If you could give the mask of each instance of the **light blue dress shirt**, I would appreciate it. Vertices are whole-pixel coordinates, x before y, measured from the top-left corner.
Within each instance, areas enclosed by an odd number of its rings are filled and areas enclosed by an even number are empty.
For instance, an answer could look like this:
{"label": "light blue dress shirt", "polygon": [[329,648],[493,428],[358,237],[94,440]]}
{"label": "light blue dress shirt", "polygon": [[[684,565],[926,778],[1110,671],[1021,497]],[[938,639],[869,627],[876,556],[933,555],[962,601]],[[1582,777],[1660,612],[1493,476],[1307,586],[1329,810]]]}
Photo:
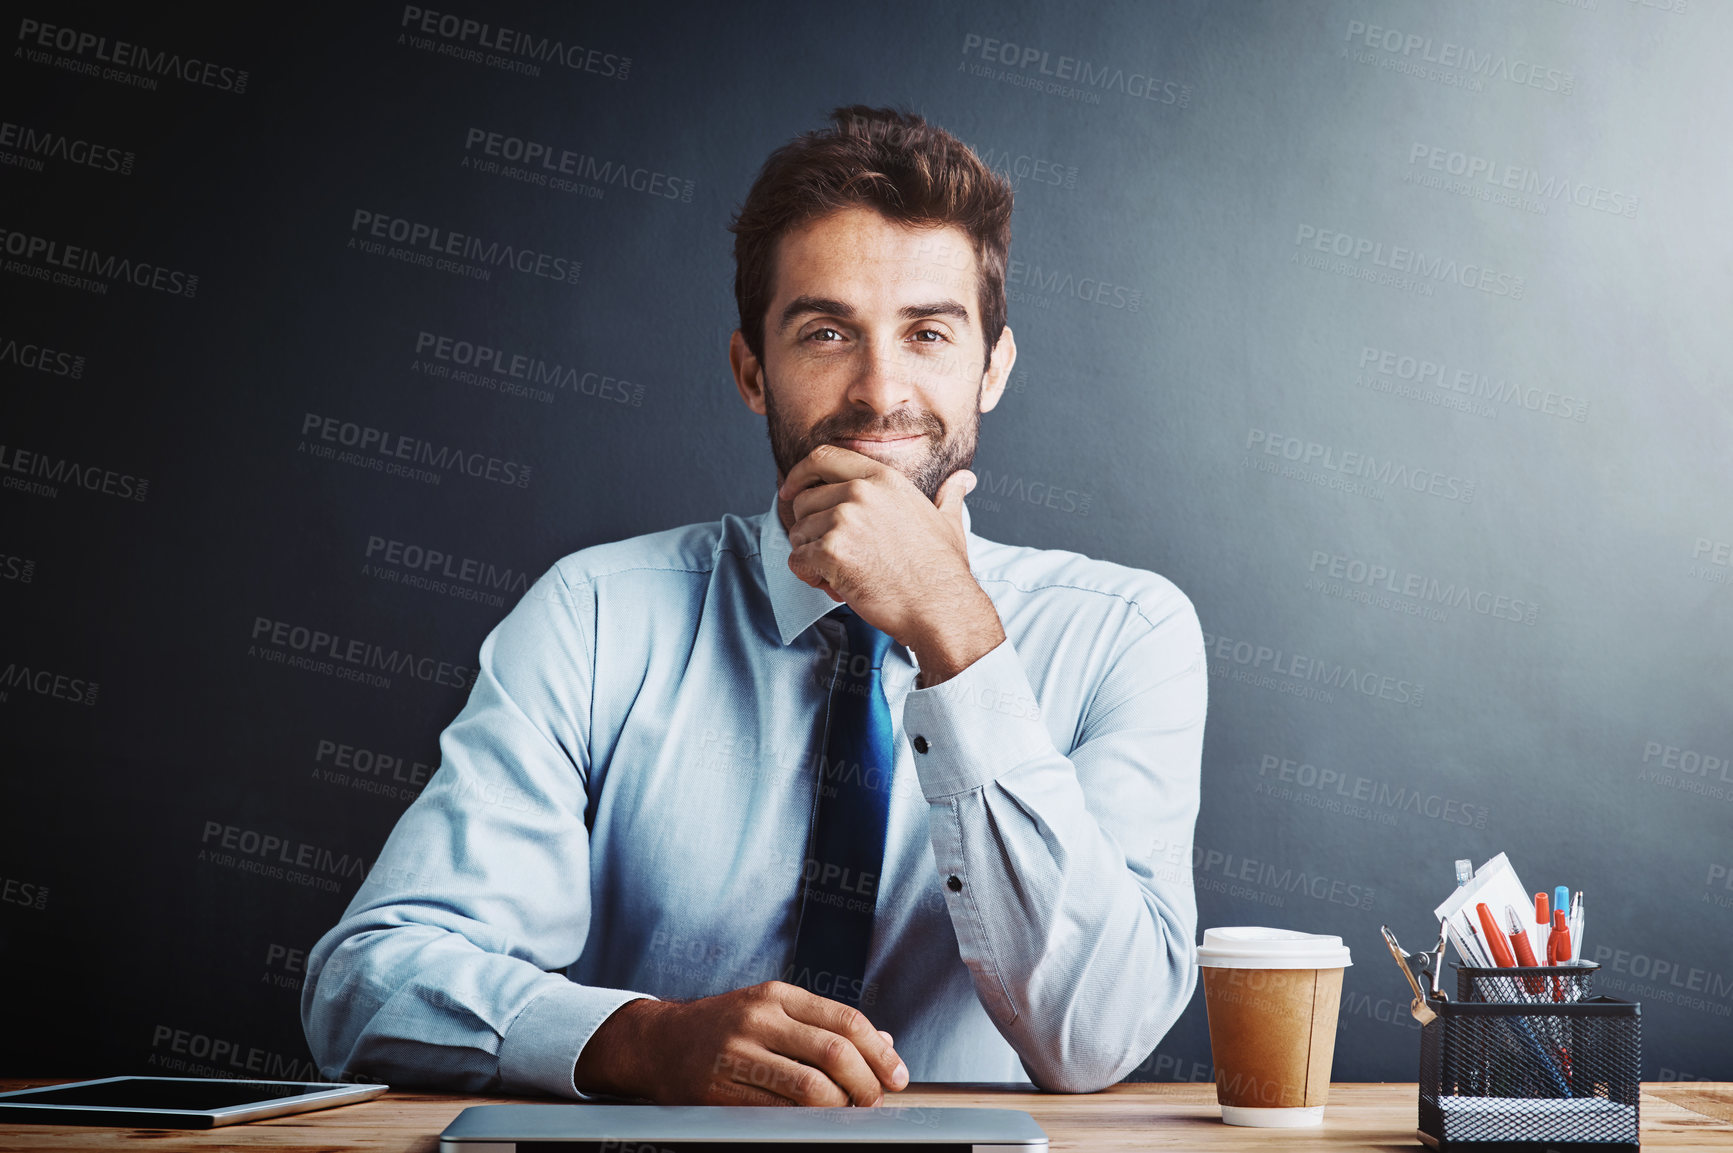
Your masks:
{"label": "light blue dress shirt", "polygon": [[[401,818],[342,919],[312,950],[301,1006],[305,1033],[322,1072],[405,1084],[581,1097],[572,1080],[579,1051],[612,1011],[635,997],[694,999],[781,977],[790,963],[830,672],[843,636],[834,601],[787,569],[790,545],[773,503],[766,515],[694,525],[581,550],[560,560],[484,640],[471,697],[441,738],[442,765]],[[897,752],[863,1012],[891,1034],[915,1081],[1025,1081],[1054,1090],[1089,1091],[1117,1082],[1153,1050],[1194,992],[1196,912],[1190,865],[1207,694],[1202,635],[1191,602],[1164,577],[1076,554],[999,544],[968,534],[969,565],[1000,617],[1008,639],[951,680],[918,691],[911,652],[893,642],[883,672]]]}

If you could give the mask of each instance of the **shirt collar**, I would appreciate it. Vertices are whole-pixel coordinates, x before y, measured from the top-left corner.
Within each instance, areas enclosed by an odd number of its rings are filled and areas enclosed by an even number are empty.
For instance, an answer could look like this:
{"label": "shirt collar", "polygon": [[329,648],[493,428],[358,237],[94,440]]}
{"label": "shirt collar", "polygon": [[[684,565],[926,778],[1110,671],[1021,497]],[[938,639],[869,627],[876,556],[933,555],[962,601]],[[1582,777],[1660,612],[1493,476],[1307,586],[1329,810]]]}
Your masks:
{"label": "shirt collar", "polygon": [[[769,510],[762,520],[760,532],[760,555],[770,599],[782,644],[788,645],[820,619],[839,606],[829,594],[800,580],[787,566],[792,549],[787,534],[778,514],[776,493],[773,489]],[[974,539],[970,529],[970,515],[966,503],[960,511],[971,554],[974,550]]]}

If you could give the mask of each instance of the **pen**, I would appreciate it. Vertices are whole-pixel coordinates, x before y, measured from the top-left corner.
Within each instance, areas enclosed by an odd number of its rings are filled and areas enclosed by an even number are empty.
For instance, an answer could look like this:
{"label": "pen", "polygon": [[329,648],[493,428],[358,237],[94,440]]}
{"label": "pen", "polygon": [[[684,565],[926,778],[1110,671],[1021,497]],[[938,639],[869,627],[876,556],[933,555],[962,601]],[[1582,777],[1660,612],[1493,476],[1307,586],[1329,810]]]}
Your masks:
{"label": "pen", "polygon": [[1464,952],[1465,958],[1471,966],[1485,968],[1493,967],[1489,957],[1485,956],[1485,951],[1481,944],[1480,936],[1473,919],[1464,915],[1464,924],[1471,936],[1466,940],[1473,945],[1472,952]]}
{"label": "pen", "polygon": [[1485,946],[1490,949],[1496,966],[1502,968],[1516,966],[1516,961],[1509,944],[1499,930],[1490,908],[1484,901],[1477,905],[1476,909],[1484,935]]}
{"label": "pen", "polygon": [[1474,871],[1471,859],[1456,859],[1454,863],[1457,884],[1459,888],[1472,880]]}
{"label": "pen", "polygon": [[1575,894],[1570,913],[1571,952],[1569,959],[1573,962],[1580,960],[1584,930],[1584,893],[1579,890]]}
{"label": "pen", "polygon": [[1551,920],[1548,894],[1544,892],[1537,892],[1534,896],[1535,908],[1534,917],[1535,923],[1550,930]]}
{"label": "pen", "polygon": [[1568,911],[1570,906],[1571,892],[1567,886],[1557,886],[1553,892],[1552,910],[1564,910]]}

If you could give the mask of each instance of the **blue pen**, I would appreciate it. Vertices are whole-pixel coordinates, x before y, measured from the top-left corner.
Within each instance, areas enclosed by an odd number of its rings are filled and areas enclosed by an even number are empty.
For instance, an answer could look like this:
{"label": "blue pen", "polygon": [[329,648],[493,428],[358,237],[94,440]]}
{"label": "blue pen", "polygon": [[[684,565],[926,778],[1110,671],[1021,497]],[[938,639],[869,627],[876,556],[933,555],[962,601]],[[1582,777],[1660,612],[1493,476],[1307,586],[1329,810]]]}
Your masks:
{"label": "blue pen", "polygon": [[1568,912],[1570,908],[1570,891],[1569,886],[1561,886],[1555,887],[1553,909],[1562,909]]}

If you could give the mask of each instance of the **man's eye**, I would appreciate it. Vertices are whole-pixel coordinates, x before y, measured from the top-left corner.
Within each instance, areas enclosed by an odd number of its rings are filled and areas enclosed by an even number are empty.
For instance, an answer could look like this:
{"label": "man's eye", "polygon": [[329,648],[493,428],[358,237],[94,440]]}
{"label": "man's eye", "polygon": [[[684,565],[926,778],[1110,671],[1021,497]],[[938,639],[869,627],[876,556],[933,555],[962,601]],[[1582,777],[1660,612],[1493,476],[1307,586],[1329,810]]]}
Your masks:
{"label": "man's eye", "polygon": [[[917,343],[940,343],[947,339],[944,333],[931,329],[917,330],[914,334]],[[933,339],[921,339],[929,337]]]}
{"label": "man's eye", "polygon": [[832,328],[822,327],[809,333],[806,339],[823,342],[832,342],[843,339],[841,334]]}

